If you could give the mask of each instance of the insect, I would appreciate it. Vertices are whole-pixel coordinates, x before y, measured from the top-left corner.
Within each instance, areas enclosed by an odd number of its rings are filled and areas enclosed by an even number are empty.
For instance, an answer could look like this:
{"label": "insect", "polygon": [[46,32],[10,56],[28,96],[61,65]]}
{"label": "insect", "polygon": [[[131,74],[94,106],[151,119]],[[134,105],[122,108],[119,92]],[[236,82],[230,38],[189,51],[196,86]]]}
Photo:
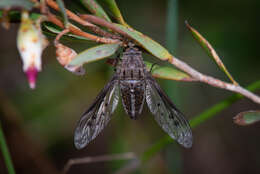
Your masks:
{"label": "insect", "polygon": [[116,108],[118,103],[120,94],[121,94],[124,109],[131,119],[137,119],[141,114],[145,100],[149,108],[155,119],[162,129],[180,144],[187,148],[192,147],[192,133],[188,122],[185,118],[183,114],[179,111],[168,97],[162,90],[159,85],[151,75],[149,71],[146,68],[142,57],[142,53],[134,44],[130,43],[123,53],[122,59],[116,66],[116,71],[112,78],[98,95],[92,104],[81,117],[77,124],[74,136],[74,143],[77,149],[81,149],[87,145],[91,141],[103,130],[110,120],[112,115]]}

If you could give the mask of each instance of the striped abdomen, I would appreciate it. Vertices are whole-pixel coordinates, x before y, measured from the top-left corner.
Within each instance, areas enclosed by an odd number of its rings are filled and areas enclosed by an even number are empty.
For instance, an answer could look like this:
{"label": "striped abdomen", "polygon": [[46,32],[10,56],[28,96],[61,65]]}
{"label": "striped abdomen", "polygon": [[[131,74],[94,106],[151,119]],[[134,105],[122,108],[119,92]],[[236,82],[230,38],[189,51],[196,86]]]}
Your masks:
{"label": "striped abdomen", "polygon": [[126,112],[132,119],[137,119],[137,116],[141,114],[144,102],[145,96],[145,84],[144,80],[121,80],[120,83],[120,88],[121,92],[122,100],[123,105]]}

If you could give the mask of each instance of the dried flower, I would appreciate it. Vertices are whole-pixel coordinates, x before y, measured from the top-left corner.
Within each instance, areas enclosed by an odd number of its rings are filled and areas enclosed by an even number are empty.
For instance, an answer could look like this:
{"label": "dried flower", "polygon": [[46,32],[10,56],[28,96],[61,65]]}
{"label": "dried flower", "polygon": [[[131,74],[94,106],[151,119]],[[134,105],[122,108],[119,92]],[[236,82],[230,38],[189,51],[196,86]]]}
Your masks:
{"label": "dried flower", "polygon": [[73,60],[77,55],[77,53],[72,49],[60,43],[56,42],[55,44],[56,50],[56,55],[57,59],[62,66],[73,73],[77,75],[84,75],[85,73],[85,69],[81,66],[68,66],[68,65],[72,59]]}
{"label": "dried flower", "polygon": [[41,61],[42,51],[47,47],[48,43],[44,35],[42,34],[40,26],[37,26],[29,17],[29,15],[27,11],[23,11],[22,14],[21,24],[18,33],[17,42],[17,46],[23,62],[23,70],[27,76],[28,81],[31,89],[34,89],[36,85],[36,80],[38,72],[40,72],[42,68],[41,65]]}

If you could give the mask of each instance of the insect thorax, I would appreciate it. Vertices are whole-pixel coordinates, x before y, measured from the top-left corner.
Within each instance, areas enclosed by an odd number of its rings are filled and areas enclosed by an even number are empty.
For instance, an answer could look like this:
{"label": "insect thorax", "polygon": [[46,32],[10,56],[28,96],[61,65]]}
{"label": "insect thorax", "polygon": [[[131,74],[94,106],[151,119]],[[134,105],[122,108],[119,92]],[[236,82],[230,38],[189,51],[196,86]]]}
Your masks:
{"label": "insect thorax", "polygon": [[120,80],[139,80],[144,79],[144,78],[146,71],[145,66],[143,62],[142,56],[142,52],[138,50],[138,49],[134,47],[129,47],[131,48],[127,48],[125,52],[123,53],[122,60],[117,67],[117,75],[118,75]]}
{"label": "insect thorax", "polygon": [[117,73],[119,78],[119,82],[121,93],[124,108],[126,112],[131,118],[136,119],[138,115],[140,115],[142,111],[144,101],[145,97],[145,75],[146,71],[145,66],[143,62],[142,55],[141,51],[138,51],[138,49],[133,47],[129,47],[131,48],[127,48],[123,54],[122,59],[117,68]]}

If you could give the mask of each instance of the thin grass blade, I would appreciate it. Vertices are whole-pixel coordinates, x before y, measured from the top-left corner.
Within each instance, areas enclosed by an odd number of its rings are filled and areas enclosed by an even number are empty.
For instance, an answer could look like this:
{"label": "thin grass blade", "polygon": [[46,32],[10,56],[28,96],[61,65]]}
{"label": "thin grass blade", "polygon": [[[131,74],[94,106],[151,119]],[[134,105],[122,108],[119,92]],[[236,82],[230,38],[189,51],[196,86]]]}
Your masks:
{"label": "thin grass blade", "polygon": [[199,32],[189,25],[187,21],[185,22],[187,27],[190,31],[191,31],[192,35],[198,42],[205,51],[206,51],[210,58],[212,58],[214,61],[218,66],[227,76],[232,82],[234,85],[238,85],[238,84],[231,75],[227,69],[218,55],[215,50],[212,46]]}

